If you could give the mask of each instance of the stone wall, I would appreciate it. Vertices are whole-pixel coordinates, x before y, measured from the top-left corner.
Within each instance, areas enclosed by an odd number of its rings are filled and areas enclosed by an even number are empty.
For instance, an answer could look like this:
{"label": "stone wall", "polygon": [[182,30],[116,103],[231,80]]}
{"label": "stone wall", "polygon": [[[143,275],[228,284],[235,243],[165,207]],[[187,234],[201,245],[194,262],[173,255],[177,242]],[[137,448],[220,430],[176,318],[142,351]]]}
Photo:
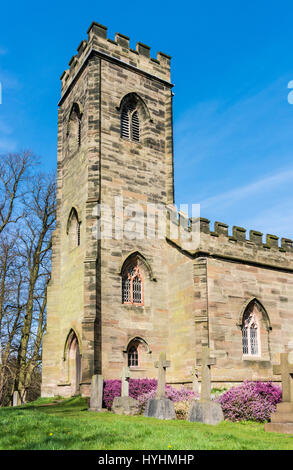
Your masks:
{"label": "stone wall", "polygon": [[[172,121],[171,110],[171,86],[155,78],[124,67],[124,65],[102,59],[101,68],[101,156],[101,202],[108,205],[113,211],[113,230],[114,220],[115,197],[122,197],[124,209],[128,204],[138,203],[146,211],[147,203],[157,203],[166,204],[173,201],[171,126]],[[168,347],[168,293],[167,248],[165,240],[131,240],[131,230],[125,230],[123,238],[118,240],[114,238],[101,240],[100,245],[101,270],[100,274],[101,294],[101,362],[104,375],[109,378],[118,377],[125,359],[126,348],[132,338],[137,336],[148,342],[149,354],[141,367],[132,369],[132,377],[157,376],[153,364],[160,352]],[[146,258],[151,268],[151,274],[146,268],[144,273],[145,285],[145,301],[143,307],[121,304],[121,267],[126,258],[133,252],[138,252]],[[146,117],[140,115],[142,135],[140,142],[127,141],[120,137],[120,106],[122,98],[129,93],[135,93],[142,99],[147,109]],[[157,63],[142,55],[137,65],[154,74],[157,70]],[[147,127],[147,135],[142,134]],[[118,46],[110,44],[111,48]]]}
{"label": "stone wall", "polygon": [[[81,393],[89,394],[92,373],[103,373],[106,378],[117,377],[125,359],[125,350],[132,337],[141,337],[148,345],[142,366],[133,371],[136,376],[155,375],[153,363],[160,351],[166,349],[168,344],[168,287],[167,247],[164,240],[112,240],[96,239],[97,203],[106,204],[114,210],[114,197],[123,197],[124,207],[128,204],[138,202],[145,207],[148,202],[166,204],[173,202],[172,86],[170,82],[170,57],[159,52],[156,59],[151,58],[148,47],[138,42],[136,51],[129,48],[129,38],[117,33],[114,42],[106,37],[106,28],[94,22],[88,30],[88,40],[80,43],[77,55],[70,60],[70,69],[61,76],[62,92],[59,104],[58,151],[58,201],[57,226],[54,236],[52,275],[48,295],[48,318],[43,357],[43,395],[59,393],[65,395],[71,393],[70,375],[66,361],[66,338],[73,328],[79,339],[82,358]],[[121,304],[121,267],[127,256],[135,251],[140,253],[148,260],[152,274],[145,269],[145,303],[143,308]],[[120,136],[120,107],[122,99],[128,93],[136,93],[143,104],[145,112],[141,119],[142,139],[138,142],[124,141]],[[77,209],[81,230],[80,245],[71,250],[66,229],[71,208]],[[81,115],[80,144],[73,152],[70,144],[69,125],[72,109],[77,104]]]}
{"label": "stone wall", "polygon": [[[280,381],[279,377],[273,376],[272,364],[279,362],[279,353],[293,348],[293,263],[292,240],[283,238],[280,245],[276,236],[268,234],[263,242],[263,233],[251,230],[248,240],[245,235],[246,230],[240,227],[233,227],[230,235],[228,225],[216,221],[214,231],[210,230],[209,220],[201,218],[200,223],[200,242],[196,249],[188,252],[182,248],[184,243],[179,240],[169,240],[170,244],[184,257],[193,259],[194,269],[195,303],[192,314],[196,324],[196,357],[200,358],[201,343],[209,343],[212,355],[218,360],[212,370],[212,381],[218,385],[233,384],[247,379]],[[246,307],[252,299],[257,299],[266,317],[262,323],[260,336],[261,344],[261,357],[247,357],[242,354],[242,316]]]}
{"label": "stone wall", "polygon": [[[250,379],[271,379],[280,380],[272,375],[272,363],[278,362],[278,354],[282,352],[292,344],[293,332],[293,273],[276,272],[275,270],[253,266],[246,264],[212,259],[208,259],[207,263],[208,281],[208,307],[210,346],[217,360],[217,364],[213,369],[213,379],[217,381],[229,382]],[[248,358],[242,355],[242,334],[241,327],[243,308],[249,300],[257,297],[267,313],[270,323],[268,330],[264,325],[261,337],[261,356]]]}

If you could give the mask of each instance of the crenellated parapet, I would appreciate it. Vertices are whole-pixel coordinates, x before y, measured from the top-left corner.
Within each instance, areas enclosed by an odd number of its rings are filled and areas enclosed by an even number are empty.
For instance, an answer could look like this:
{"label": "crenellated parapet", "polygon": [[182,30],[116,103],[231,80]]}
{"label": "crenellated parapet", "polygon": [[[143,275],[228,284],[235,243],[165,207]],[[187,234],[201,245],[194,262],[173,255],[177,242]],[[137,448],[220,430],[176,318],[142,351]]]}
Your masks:
{"label": "crenellated parapet", "polygon": [[[220,221],[215,222],[213,228],[210,227],[210,220],[203,218],[189,218],[183,214],[176,214],[171,211],[170,222],[167,231],[167,239],[172,243],[177,246],[190,255],[195,256],[207,256],[223,258],[236,262],[243,262],[255,265],[260,265],[277,269],[285,269],[293,272],[293,240],[286,238],[279,239],[276,235],[270,234],[264,234],[255,230],[250,230],[248,235],[245,228],[237,226],[233,226],[230,230],[228,225]],[[194,229],[194,235],[190,235]]]}
{"label": "crenellated parapet", "polygon": [[89,38],[82,41],[77,49],[77,54],[72,57],[69,62],[69,68],[63,72],[61,76],[62,96],[83,65],[91,53],[96,53],[105,59],[123,62],[125,66],[150,75],[156,77],[160,80],[170,83],[170,63],[171,57],[159,51],[156,58],[151,57],[150,52],[150,47],[140,42],[136,43],[136,49],[130,48],[129,44],[130,38],[120,33],[115,33],[115,41],[107,37],[107,27],[93,21],[87,32]]}
{"label": "crenellated parapet", "polygon": [[277,235],[267,234],[265,235],[261,232],[254,230],[249,230],[249,235],[247,238],[247,231],[244,227],[234,226],[232,228],[231,233],[229,233],[229,226],[225,223],[216,221],[214,224],[214,230],[210,230],[210,221],[204,218],[200,218],[200,231],[204,233],[209,234],[214,237],[224,236],[229,241],[233,243],[246,243],[249,245],[254,244],[258,249],[271,250],[269,249],[277,250],[282,252],[286,251],[293,252],[293,240],[286,238],[279,239]]}

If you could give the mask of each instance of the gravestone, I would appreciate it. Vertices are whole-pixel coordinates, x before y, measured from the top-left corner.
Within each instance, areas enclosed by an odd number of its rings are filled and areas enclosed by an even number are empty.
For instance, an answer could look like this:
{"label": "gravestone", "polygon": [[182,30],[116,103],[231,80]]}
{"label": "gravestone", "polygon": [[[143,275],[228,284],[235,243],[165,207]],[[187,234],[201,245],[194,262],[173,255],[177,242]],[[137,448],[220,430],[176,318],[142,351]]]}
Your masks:
{"label": "gravestone", "polygon": [[193,400],[189,410],[187,420],[193,422],[203,422],[201,423],[216,425],[224,419],[223,412],[220,404],[215,402],[211,400],[211,377],[210,366],[215,364],[215,359],[210,358],[210,354],[209,347],[205,344],[202,348],[201,373],[201,396],[200,400]]}
{"label": "gravestone", "polygon": [[21,402],[20,398],[19,393],[18,391],[14,391],[13,393],[12,406],[18,406],[22,403]]}
{"label": "gravestone", "polygon": [[199,387],[198,374],[199,376],[198,372],[198,368],[195,366],[193,369],[193,390],[195,393],[199,393],[200,389]]}
{"label": "gravestone", "polygon": [[92,376],[92,382],[91,387],[90,406],[88,410],[89,411],[95,411],[99,412],[102,411],[103,395],[103,387],[104,383],[102,375],[97,374]]}
{"label": "gravestone", "polygon": [[280,353],[280,365],[273,365],[273,373],[276,375],[281,375],[282,385],[282,402],[277,404],[277,409],[271,416],[271,423],[265,423],[265,431],[293,434],[293,351],[286,353]]}
{"label": "gravestone", "polygon": [[116,414],[133,415],[138,414],[138,401],[133,398],[129,396],[129,384],[130,372],[128,367],[123,367],[121,377],[121,397],[115,397],[113,403],[112,407],[112,411]]}
{"label": "gravestone", "polygon": [[154,417],[160,419],[175,419],[176,417],[173,402],[169,399],[165,397],[166,372],[166,368],[171,366],[170,361],[166,360],[166,353],[160,353],[159,361],[155,363],[155,367],[158,368],[158,381],[156,398],[149,399],[147,403],[144,415],[146,417]]}

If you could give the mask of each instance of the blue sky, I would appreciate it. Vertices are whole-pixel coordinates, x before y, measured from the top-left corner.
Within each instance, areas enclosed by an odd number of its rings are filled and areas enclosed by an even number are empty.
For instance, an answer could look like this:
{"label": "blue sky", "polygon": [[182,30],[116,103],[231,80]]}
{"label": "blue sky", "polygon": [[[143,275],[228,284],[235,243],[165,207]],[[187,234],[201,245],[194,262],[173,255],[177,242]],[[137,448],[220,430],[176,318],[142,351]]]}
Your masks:
{"label": "blue sky", "polygon": [[0,59],[0,80],[4,91],[0,110],[0,153],[30,148],[40,156],[45,169],[56,168],[56,152],[57,103],[60,95],[59,78],[93,20],[108,26],[108,37],[113,38],[116,31],[130,36],[132,48],[138,40],[151,46],[151,54],[155,57],[158,50],[172,55],[172,80],[174,85],[175,190],[177,203],[201,203],[201,215],[210,219],[278,235],[293,238],[293,106],[288,103],[288,84],[293,78],[293,3],[288,1],[185,1],[172,3],[168,1],[124,2],[113,0],[109,2],[65,0],[43,3],[32,1],[17,1],[1,4]]}

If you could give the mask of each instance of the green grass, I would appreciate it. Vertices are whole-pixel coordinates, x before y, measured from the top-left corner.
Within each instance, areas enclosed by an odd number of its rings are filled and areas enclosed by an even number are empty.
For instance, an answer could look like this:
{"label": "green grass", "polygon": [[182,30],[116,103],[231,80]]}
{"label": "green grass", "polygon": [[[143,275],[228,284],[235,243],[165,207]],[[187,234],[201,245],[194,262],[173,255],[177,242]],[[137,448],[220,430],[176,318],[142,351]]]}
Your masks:
{"label": "green grass", "polygon": [[170,445],[173,450],[244,449],[258,450],[279,449],[293,449],[293,436],[264,432],[263,424],[249,422],[237,423],[223,422],[216,426],[207,425],[176,420],[172,421],[162,421],[152,418],[119,416],[109,412],[96,413],[87,411],[87,400],[78,397],[64,400],[41,399],[33,403],[18,407],[0,408],[0,450],[23,449],[49,449],[53,450],[76,449],[132,450],[136,449],[149,450],[168,450]]}

